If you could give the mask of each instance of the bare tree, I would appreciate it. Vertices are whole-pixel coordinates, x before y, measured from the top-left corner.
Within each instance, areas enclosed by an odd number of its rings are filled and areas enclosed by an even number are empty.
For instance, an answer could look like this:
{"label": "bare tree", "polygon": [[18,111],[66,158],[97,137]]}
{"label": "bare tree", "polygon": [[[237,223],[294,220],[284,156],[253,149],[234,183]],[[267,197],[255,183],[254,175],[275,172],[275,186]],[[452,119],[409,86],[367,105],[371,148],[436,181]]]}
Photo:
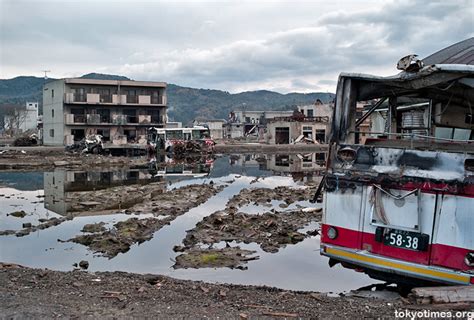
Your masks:
{"label": "bare tree", "polygon": [[14,135],[18,133],[21,127],[25,122],[27,117],[27,113],[26,109],[21,108],[17,107],[13,107],[6,110],[4,118],[4,128],[6,133],[13,136]]}

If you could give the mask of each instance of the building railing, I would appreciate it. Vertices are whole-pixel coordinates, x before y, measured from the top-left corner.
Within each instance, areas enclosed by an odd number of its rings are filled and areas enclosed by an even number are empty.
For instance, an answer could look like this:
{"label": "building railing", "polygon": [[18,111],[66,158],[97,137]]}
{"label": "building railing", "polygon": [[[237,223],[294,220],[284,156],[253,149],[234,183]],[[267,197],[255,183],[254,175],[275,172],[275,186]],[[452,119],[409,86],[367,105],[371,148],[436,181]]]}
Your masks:
{"label": "building railing", "polygon": [[75,103],[84,104],[107,104],[124,105],[128,104],[137,105],[166,105],[166,96],[137,95],[123,95],[115,94],[109,95],[94,93],[74,93],[70,92],[64,94],[64,102],[71,104]]}
{"label": "building railing", "polygon": [[289,117],[276,117],[272,119],[268,119],[269,122],[283,121],[286,122],[313,122],[328,123],[329,121],[329,117],[327,116],[306,117],[293,116]]}
{"label": "building railing", "polygon": [[135,116],[116,114],[111,115],[91,114],[65,114],[65,119],[64,121],[66,125],[101,125],[105,124],[118,125],[158,125],[164,123],[164,116],[139,115]]}

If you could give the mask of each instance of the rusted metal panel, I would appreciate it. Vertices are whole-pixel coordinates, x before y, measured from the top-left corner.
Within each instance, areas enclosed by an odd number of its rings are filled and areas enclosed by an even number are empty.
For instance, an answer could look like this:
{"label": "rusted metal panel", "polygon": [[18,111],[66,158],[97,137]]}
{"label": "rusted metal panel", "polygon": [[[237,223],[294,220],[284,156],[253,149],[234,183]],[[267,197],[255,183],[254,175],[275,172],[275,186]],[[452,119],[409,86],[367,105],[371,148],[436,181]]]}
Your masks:
{"label": "rusted metal panel", "polygon": [[474,65],[474,37],[473,37],[460,42],[459,42],[430,55],[422,60],[425,65],[440,64],[459,64]]}

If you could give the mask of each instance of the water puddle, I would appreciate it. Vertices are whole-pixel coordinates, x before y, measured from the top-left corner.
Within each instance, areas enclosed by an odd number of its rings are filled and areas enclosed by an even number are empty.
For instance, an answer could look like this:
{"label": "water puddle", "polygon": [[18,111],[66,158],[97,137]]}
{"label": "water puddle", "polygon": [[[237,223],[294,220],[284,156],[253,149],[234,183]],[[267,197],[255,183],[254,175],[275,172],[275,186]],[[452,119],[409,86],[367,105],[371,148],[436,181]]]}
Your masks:
{"label": "water puddle", "polygon": [[[89,271],[121,271],[169,275],[175,278],[241,284],[274,286],[287,289],[329,292],[342,292],[369,285],[376,282],[366,276],[338,266],[329,269],[328,259],[319,255],[319,235],[310,236],[300,242],[282,247],[275,253],[264,252],[257,243],[216,242],[212,248],[236,247],[255,251],[260,258],[247,264],[245,270],[223,268],[179,269],[172,268],[179,253],[173,251],[174,246],[181,244],[187,233],[206,217],[217,211],[225,209],[228,201],[244,189],[253,188],[274,188],[284,186],[299,189],[306,188],[306,184],[315,184],[320,178],[314,165],[295,156],[281,157],[277,155],[238,155],[219,157],[212,163],[206,162],[205,175],[193,173],[189,167],[157,170],[150,172],[149,168],[115,171],[103,171],[78,172],[63,170],[38,173],[0,173],[0,230],[20,230],[24,223],[38,224],[39,220],[68,215],[71,206],[70,195],[79,192],[92,192],[120,186],[148,185],[152,183],[164,183],[168,190],[192,184],[212,183],[223,186],[222,190],[202,204],[191,209],[157,231],[151,240],[132,245],[129,251],[110,259],[93,253],[84,246],[70,242],[58,242],[82,234],[81,228],[86,224],[104,222],[107,229],[112,228],[113,224],[135,217],[141,219],[153,217],[152,214],[125,214],[123,209],[110,210],[99,215],[92,215],[86,211],[70,220],[48,229],[35,231],[24,237],[0,236],[0,261],[12,262],[34,267],[48,268],[56,270],[73,270],[73,264],[83,260],[90,261]],[[239,211],[253,215],[260,215],[273,209],[285,212],[304,207],[321,207],[304,200],[288,204],[281,200],[272,200],[265,204],[248,204],[238,207]],[[297,231],[304,233],[320,228],[318,222],[311,222]],[[9,216],[11,212],[22,210],[27,214],[24,218]],[[165,215],[156,219],[166,219]],[[209,245],[200,245],[205,249]],[[300,163],[300,171],[296,166]]]}

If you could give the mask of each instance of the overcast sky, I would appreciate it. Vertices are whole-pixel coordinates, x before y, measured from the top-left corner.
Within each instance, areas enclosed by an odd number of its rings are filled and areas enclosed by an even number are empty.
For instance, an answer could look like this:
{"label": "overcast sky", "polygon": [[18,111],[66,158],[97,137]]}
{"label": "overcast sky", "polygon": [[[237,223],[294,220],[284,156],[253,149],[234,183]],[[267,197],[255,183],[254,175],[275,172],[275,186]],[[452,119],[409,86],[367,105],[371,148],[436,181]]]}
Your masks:
{"label": "overcast sky", "polygon": [[278,1],[217,1],[211,2],[189,1],[43,0],[0,0],[0,78],[4,79],[24,75],[42,76],[41,70],[51,70],[50,77],[71,77],[93,72],[120,74],[138,80],[157,80],[191,87],[219,89],[234,92],[263,89],[285,92],[334,91],[338,73],[348,71],[388,75],[397,73],[395,66],[398,59],[407,54],[415,53],[422,57],[458,41],[474,36],[474,0],[396,1]]}

